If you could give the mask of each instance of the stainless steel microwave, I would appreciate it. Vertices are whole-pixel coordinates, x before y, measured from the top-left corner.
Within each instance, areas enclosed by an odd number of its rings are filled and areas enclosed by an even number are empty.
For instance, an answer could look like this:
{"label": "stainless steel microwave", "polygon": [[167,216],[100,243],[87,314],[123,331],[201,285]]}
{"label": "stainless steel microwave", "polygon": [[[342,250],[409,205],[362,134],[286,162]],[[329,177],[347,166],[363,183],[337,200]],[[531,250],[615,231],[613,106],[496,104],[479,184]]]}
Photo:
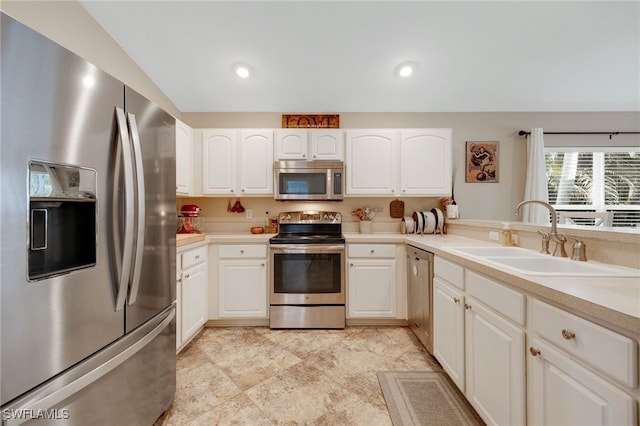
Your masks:
{"label": "stainless steel microwave", "polygon": [[344,162],[335,160],[315,160],[311,161],[299,160],[292,161],[275,161],[274,166],[274,177],[275,199],[283,201],[295,200],[310,201],[342,201],[344,192]]}

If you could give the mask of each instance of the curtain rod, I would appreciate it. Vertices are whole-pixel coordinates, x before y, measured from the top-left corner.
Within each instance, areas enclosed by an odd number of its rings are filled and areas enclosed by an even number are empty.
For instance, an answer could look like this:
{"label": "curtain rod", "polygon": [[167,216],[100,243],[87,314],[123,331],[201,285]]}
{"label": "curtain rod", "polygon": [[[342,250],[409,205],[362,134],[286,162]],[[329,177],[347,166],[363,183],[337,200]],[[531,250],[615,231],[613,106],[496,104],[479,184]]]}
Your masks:
{"label": "curtain rod", "polygon": [[[611,139],[613,135],[634,134],[640,134],[640,132],[628,132],[611,131],[607,132],[543,132],[543,134],[562,135],[609,135],[609,139]],[[531,132],[523,131],[525,130],[520,130],[518,133],[519,136],[527,136],[531,134]]]}

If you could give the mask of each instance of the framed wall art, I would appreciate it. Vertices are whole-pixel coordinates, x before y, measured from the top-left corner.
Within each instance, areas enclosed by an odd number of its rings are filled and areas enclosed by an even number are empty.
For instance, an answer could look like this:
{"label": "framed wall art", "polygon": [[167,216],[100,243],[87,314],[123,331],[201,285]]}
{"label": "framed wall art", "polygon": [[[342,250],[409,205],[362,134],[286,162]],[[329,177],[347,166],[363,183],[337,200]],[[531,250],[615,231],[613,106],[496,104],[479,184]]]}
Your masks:
{"label": "framed wall art", "polygon": [[466,147],[465,182],[480,183],[497,183],[499,180],[499,142],[495,141],[466,141]]}

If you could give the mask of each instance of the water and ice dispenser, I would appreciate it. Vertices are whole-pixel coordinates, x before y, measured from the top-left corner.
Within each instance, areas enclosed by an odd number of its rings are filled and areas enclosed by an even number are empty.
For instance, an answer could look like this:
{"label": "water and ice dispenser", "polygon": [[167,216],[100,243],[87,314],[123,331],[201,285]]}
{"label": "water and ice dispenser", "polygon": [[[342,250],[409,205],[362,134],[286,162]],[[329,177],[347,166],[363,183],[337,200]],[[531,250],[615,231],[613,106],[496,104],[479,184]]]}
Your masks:
{"label": "water and ice dispenser", "polygon": [[37,161],[30,161],[29,166],[28,266],[28,279],[32,281],[39,280],[95,265],[97,248],[96,171],[88,168]]}

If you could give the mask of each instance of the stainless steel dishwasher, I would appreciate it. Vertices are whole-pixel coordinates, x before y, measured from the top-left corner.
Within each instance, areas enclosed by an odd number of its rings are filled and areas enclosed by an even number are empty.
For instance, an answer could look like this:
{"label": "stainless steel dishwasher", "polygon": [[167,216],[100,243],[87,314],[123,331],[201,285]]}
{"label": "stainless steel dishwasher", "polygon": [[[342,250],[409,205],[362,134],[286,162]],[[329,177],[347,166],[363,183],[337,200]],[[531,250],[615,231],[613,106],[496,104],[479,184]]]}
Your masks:
{"label": "stainless steel dishwasher", "polygon": [[407,250],[408,304],[408,320],[410,327],[418,338],[429,352],[433,353],[433,254],[427,251],[408,245]]}

